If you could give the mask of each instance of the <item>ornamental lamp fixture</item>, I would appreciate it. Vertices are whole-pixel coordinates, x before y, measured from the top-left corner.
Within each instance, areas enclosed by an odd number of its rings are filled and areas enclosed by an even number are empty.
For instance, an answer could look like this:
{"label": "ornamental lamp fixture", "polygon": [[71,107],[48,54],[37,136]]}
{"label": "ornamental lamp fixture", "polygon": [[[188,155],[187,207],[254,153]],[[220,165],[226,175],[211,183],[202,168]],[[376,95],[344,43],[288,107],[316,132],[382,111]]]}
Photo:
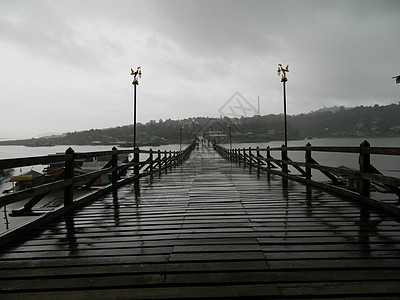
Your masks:
{"label": "ornamental lamp fixture", "polygon": [[278,67],[277,72],[278,76],[281,76],[281,81],[283,84],[283,92],[284,112],[284,146],[287,147],[287,122],[286,103],[286,83],[288,80],[286,76],[286,73],[289,72],[289,66],[287,65],[285,69],[284,67],[283,69],[282,64],[278,64]]}
{"label": "ornamental lamp fixture", "polygon": [[131,67],[131,75],[135,76],[134,77],[132,84],[134,85],[138,85],[139,84],[138,82],[137,75],[140,79],[142,74],[141,67],[139,66],[135,72]]}
{"label": "ornamental lamp fixture", "polygon": [[[281,76],[281,82],[285,82],[287,81],[286,72],[289,72],[288,65],[287,65],[285,69],[284,67],[283,69],[282,64],[278,64],[278,67],[277,72],[278,76]],[[282,77],[281,75],[282,72]]]}

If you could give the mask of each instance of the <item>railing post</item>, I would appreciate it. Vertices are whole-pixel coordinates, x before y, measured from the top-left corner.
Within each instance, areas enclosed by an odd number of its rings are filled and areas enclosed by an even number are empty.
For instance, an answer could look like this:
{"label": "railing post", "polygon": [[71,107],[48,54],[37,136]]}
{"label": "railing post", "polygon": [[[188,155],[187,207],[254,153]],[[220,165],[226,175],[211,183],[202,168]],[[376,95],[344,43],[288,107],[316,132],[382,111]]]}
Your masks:
{"label": "railing post", "polygon": [[244,169],[246,166],[246,152],[245,148],[242,149],[243,153],[243,157]]}
{"label": "railing post", "polygon": [[181,164],[183,160],[182,156],[183,158],[183,152],[184,151],[180,150],[177,155],[178,157],[178,164]]}
{"label": "railing post", "polygon": [[174,163],[174,158],[172,154],[172,150],[169,151],[169,156],[170,170],[172,170]]}
{"label": "railing post", "polygon": [[260,151],[258,145],[257,147],[257,155],[256,153],[257,159],[257,174],[259,177],[260,173],[261,162],[260,159],[261,156]]}
{"label": "railing post", "polygon": [[251,147],[249,147],[249,155],[248,153],[249,161],[249,168],[251,172],[252,169],[252,160],[251,155],[252,157]]}
{"label": "railing post", "polygon": [[[370,145],[366,140],[360,144],[360,154],[359,158],[360,172],[363,173],[369,172],[370,168],[370,156],[369,149]],[[364,196],[369,197],[370,193],[370,180],[365,179],[361,179],[360,182],[360,195]]]}
{"label": "railing post", "polygon": [[134,161],[136,164],[134,167],[134,175],[137,176],[139,175],[140,166],[139,164],[140,156],[139,149],[138,147],[134,149]]}
{"label": "railing post", "polygon": [[164,165],[165,173],[167,173],[168,169],[167,171],[168,167],[167,169],[168,164],[167,151],[166,149],[164,152]]}
{"label": "railing post", "polygon": [[[270,146],[267,146],[266,153],[267,151],[267,159],[271,159],[270,148]],[[267,161],[267,165],[268,169],[271,169],[272,167],[272,165],[270,161]]]}
{"label": "railing post", "polygon": [[73,184],[72,180],[74,175],[74,151],[70,146],[66,151],[65,153],[67,156],[65,163],[64,180],[71,180],[71,184],[67,185],[69,186],[64,187],[64,206],[67,207],[71,205],[73,201]]}
{"label": "railing post", "polygon": [[150,151],[149,156],[150,164],[149,168],[151,173],[151,177],[153,173],[153,153],[152,149],[148,150]]}
{"label": "railing post", "polygon": [[158,163],[159,175],[161,175],[162,162],[161,157],[161,152],[159,149],[157,152],[157,159]]}
{"label": "railing post", "polygon": [[[311,146],[310,142],[309,144],[308,142],[306,146],[305,158],[306,164],[308,164],[312,163]],[[312,169],[311,168],[306,166],[306,178],[307,180],[311,180],[312,176],[312,172],[311,174]]]}
{"label": "railing post", "polygon": [[[117,170],[113,170],[112,175],[112,187],[113,195],[114,199],[118,198],[117,192],[117,188],[118,174]],[[117,167],[118,163],[118,151],[116,147],[114,146],[112,149],[112,168],[113,168]]]}
{"label": "railing post", "polygon": [[282,145],[281,147],[281,151],[282,167],[282,172],[287,173],[288,173],[287,154],[287,149],[285,145]]}

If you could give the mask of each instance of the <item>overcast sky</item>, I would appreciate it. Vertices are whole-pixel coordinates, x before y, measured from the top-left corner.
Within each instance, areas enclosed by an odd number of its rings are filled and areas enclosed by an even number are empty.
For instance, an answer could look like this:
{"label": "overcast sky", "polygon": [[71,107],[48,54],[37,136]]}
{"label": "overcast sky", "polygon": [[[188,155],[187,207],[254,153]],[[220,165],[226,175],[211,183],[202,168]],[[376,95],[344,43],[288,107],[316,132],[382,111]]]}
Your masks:
{"label": "overcast sky", "polygon": [[224,105],[237,92],[255,108],[260,97],[261,114],[277,114],[283,111],[282,85],[276,71],[278,63],[289,66],[287,89],[287,113],[293,115],[336,105],[350,106],[398,103],[400,99],[400,88],[391,77],[400,74],[400,0],[375,0],[333,1],[329,0],[241,1],[198,0],[166,1],[78,0],[0,0],[0,83],[1,119],[0,138],[15,138],[30,137],[49,132],[66,132],[131,124],[133,119],[132,104],[133,89],[130,68],[142,67],[143,75],[137,88],[137,117],[139,122],[171,118],[178,119],[195,116],[219,116]]}

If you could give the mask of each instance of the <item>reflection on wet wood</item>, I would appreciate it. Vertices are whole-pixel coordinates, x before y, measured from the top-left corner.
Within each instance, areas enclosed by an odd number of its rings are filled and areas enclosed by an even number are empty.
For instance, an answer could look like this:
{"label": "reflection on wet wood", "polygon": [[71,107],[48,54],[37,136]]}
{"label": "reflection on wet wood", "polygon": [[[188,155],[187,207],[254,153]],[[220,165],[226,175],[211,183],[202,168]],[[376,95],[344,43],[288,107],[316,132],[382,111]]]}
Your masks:
{"label": "reflection on wet wood", "polygon": [[117,200],[111,194],[87,206],[56,220],[20,239],[0,252],[0,299],[62,298],[67,299],[98,298],[160,299],[222,297],[253,297],[281,299],[294,298],[398,299],[400,292],[400,226],[398,220],[391,216],[362,206],[350,200],[276,176],[245,170],[223,159],[211,149],[201,148],[193,153],[190,159],[167,175],[142,178],[139,191],[130,185],[120,188]]}

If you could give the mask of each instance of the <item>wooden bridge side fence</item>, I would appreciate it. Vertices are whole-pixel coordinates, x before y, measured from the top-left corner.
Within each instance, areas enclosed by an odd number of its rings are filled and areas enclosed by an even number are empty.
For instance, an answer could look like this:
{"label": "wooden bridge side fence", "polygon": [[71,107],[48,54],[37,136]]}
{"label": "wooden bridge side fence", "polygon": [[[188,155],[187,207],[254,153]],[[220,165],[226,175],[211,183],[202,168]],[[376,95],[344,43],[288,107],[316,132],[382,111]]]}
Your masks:
{"label": "wooden bridge side fence", "polygon": [[[134,150],[118,150],[114,147],[111,151],[103,151],[79,153],[75,153],[72,148],[68,148],[64,154],[34,157],[7,159],[0,160],[0,169],[6,169],[37,165],[41,164],[45,165],[62,162],[64,163],[64,171],[57,177],[55,181],[43,184],[24,190],[6,194],[0,197],[0,207],[26,199],[30,199],[22,209],[12,211],[14,216],[22,215],[20,216],[38,215],[31,209],[42,199],[52,191],[64,189],[64,201],[63,205],[26,224],[21,225],[0,234],[0,247],[12,240],[20,234],[46,223],[63,214],[105,194],[111,192],[116,198],[118,193],[118,188],[132,182],[138,183],[141,177],[152,175],[158,171],[159,175],[163,171],[167,172],[168,169],[183,162],[190,154],[197,144],[193,143],[185,149],[181,151],[164,151],[163,157],[160,150],[156,151],[157,155],[154,160],[154,150],[141,150],[137,148]],[[77,176],[74,174],[75,162],[76,160],[96,157],[111,156],[111,160],[100,170]],[[111,182],[99,188],[92,190],[83,196],[74,199],[73,192],[75,188],[86,189],[90,189],[92,184],[100,177],[105,174],[111,174]],[[127,154],[134,153],[134,158],[130,162],[118,164],[118,155]],[[133,168],[133,175],[122,178],[120,176],[130,168]],[[147,154],[150,156],[145,160],[139,161],[140,154]]]}
{"label": "wooden bridge side fence", "polygon": [[[371,164],[370,159],[370,155],[389,155],[400,156],[400,148],[388,147],[371,147],[366,140],[357,147],[314,147],[309,143],[304,147],[288,147],[272,148],[268,147],[264,149],[257,148],[241,149],[228,149],[216,144],[214,146],[215,150],[223,156],[228,159],[236,162],[248,164],[261,170],[331,191],[338,194],[360,201],[367,205],[375,207],[400,217],[400,206],[371,198],[370,195],[370,188],[371,182],[382,185],[398,196],[400,202],[400,178],[388,176],[384,175]],[[321,165],[312,157],[312,152],[347,153],[359,154],[359,170],[341,167],[333,167]],[[349,176],[359,181],[359,190],[351,190],[344,187],[343,180],[340,179],[344,176]],[[288,153],[290,151],[303,151],[306,159],[302,162],[290,160]],[[312,170],[318,170],[330,180],[330,183],[312,180]],[[270,152],[275,152],[280,153],[281,159],[275,159]],[[291,174],[289,166],[297,170],[300,174]],[[266,152],[266,158],[260,154],[261,150]]]}

